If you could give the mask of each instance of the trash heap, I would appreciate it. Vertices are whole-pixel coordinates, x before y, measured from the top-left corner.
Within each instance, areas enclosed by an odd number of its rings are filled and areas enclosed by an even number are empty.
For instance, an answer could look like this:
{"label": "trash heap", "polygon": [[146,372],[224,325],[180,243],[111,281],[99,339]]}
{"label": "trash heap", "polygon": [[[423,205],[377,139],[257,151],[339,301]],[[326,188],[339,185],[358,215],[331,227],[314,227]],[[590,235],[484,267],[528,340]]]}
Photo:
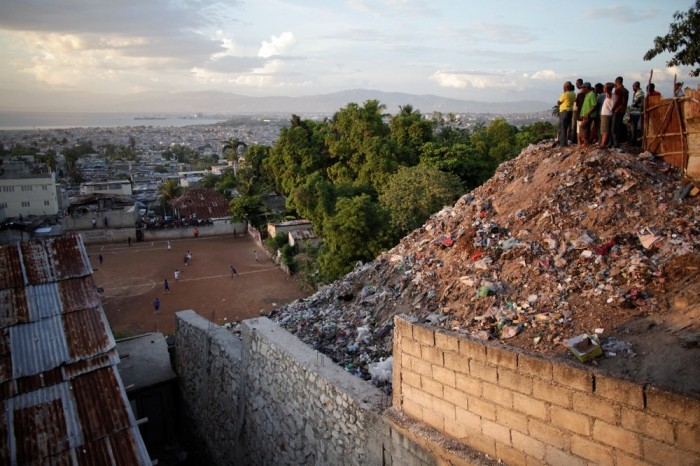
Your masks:
{"label": "trash heap", "polygon": [[621,323],[644,316],[672,314],[674,296],[700,284],[700,204],[697,189],[683,180],[677,170],[648,153],[638,154],[592,148],[551,148],[551,142],[528,147],[515,159],[502,164],[490,181],[460,198],[453,207],[446,207],[372,263],[360,264],[349,274],[311,296],[275,311],[271,318],[347,370],[390,390],[390,376],[384,369],[391,354],[393,317],[401,313],[411,320],[488,340],[497,340],[554,356],[567,357],[566,341],[580,334],[607,333],[614,348],[623,345],[622,355],[635,356],[634,350],[613,335]]}

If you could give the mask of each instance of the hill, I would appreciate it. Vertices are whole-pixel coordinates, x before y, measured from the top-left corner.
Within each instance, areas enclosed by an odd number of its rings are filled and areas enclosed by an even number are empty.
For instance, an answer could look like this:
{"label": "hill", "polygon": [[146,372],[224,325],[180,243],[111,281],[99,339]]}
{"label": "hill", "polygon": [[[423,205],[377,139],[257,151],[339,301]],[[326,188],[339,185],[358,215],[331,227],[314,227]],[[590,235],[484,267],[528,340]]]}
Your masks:
{"label": "hill", "polygon": [[700,198],[688,196],[677,170],[652,156],[592,148],[552,148],[550,142],[526,148],[516,159],[502,164],[489,181],[436,214],[420,228],[371,263],[359,264],[354,271],[308,298],[290,304],[270,316],[288,330],[360,377],[369,378],[369,365],[392,355],[392,317],[401,313],[416,321],[477,338],[493,340],[551,357],[576,360],[566,347],[567,340],[577,335],[598,333],[607,355],[594,361],[599,370],[640,381],[700,395]]}
{"label": "hill", "polygon": [[549,112],[551,105],[544,102],[534,101],[502,102],[480,102],[446,98],[430,95],[417,95],[357,89],[328,94],[297,97],[252,97],[232,93],[208,91],[186,92],[145,92],[126,95],[73,92],[22,92],[7,90],[0,93],[0,111],[95,112],[197,113],[201,112],[234,114],[247,113],[333,113],[351,102],[361,104],[368,100],[375,99],[386,105],[388,113],[397,113],[400,106],[411,105],[425,114],[435,111],[460,113],[501,114]]}

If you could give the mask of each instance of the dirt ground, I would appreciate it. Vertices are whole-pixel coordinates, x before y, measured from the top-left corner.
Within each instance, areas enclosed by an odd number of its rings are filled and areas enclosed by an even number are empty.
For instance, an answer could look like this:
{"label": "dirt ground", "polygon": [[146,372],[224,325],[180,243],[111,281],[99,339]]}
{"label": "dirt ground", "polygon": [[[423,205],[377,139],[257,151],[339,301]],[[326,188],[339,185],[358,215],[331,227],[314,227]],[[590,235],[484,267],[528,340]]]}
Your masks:
{"label": "dirt ground", "polygon": [[[171,250],[167,248],[167,241],[133,243],[130,248],[125,244],[103,244],[86,246],[93,267],[96,286],[103,290],[100,294],[105,312],[116,338],[158,330],[167,335],[175,333],[175,313],[184,310],[193,310],[218,325],[256,317],[286,303],[305,296],[295,280],[283,271],[249,238],[228,236],[178,240],[170,240]],[[157,296],[160,301],[160,312],[154,313],[153,302]],[[193,256],[188,266],[184,264],[183,258],[189,250]],[[177,268],[181,271],[179,281],[175,282],[174,273]],[[229,269],[233,265],[239,273],[232,277]],[[170,293],[164,291],[164,279],[168,280]],[[103,264],[99,263],[99,254],[103,255]],[[258,262],[253,253],[257,250]]]}

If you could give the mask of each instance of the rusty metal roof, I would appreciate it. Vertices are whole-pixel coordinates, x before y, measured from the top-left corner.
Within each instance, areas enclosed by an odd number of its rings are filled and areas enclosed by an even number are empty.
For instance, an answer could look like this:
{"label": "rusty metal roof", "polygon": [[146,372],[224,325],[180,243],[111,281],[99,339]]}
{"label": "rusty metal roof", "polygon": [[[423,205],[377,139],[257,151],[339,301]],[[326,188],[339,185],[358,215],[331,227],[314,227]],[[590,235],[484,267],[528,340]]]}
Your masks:
{"label": "rusty metal roof", "polygon": [[3,416],[0,425],[0,464],[122,464],[147,465],[151,462],[130,408],[117,366],[119,360],[114,339],[109,328],[92,276],[92,269],[81,239],[76,235],[0,247],[0,400],[3,404]]}
{"label": "rusty metal roof", "polygon": [[184,218],[209,219],[230,217],[230,213],[229,204],[225,197],[213,189],[191,189],[181,196],[171,202],[172,206],[179,211],[180,215]]}

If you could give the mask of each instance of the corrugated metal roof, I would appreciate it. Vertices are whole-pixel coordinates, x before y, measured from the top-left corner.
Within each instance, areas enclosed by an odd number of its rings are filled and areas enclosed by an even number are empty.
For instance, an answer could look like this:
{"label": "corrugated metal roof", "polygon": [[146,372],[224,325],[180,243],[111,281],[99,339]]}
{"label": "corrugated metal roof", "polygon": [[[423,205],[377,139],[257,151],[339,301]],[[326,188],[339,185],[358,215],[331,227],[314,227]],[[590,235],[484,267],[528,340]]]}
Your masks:
{"label": "corrugated metal roof", "polygon": [[221,218],[230,217],[230,211],[228,202],[224,196],[212,189],[191,189],[181,196],[171,202],[172,206],[179,211],[181,217],[186,219],[191,218],[203,219]]}
{"label": "corrugated metal roof", "polygon": [[125,464],[146,465],[151,463],[131,410],[117,367],[119,360],[114,339],[111,333],[91,276],[92,269],[80,236],[71,236],[0,247],[0,395],[4,415],[0,427],[0,464]]}

